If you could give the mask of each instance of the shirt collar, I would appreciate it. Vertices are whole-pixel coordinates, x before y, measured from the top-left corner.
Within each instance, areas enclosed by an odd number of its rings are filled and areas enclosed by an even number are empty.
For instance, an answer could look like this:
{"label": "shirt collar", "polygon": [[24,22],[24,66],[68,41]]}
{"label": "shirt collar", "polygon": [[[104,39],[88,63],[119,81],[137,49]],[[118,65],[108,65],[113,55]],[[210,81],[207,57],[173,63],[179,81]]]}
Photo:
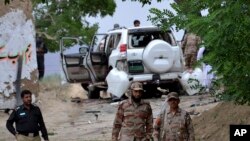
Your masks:
{"label": "shirt collar", "polygon": [[129,103],[133,105],[140,105],[144,103],[145,102],[141,99],[140,103],[138,103],[138,104],[133,101],[131,97],[129,99]]}
{"label": "shirt collar", "polygon": [[[25,108],[24,104],[19,107],[23,110],[26,109],[27,111],[27,108]],[[34,107],[31,103],[30,109],[33,109]]]}
{"label": "shirt collar", "polygon": [[[176,113],[181,113],[181,109],[179,108],[178,108]],[[167,113],[168,115],[170,112],[170,108],[169,106]]]}

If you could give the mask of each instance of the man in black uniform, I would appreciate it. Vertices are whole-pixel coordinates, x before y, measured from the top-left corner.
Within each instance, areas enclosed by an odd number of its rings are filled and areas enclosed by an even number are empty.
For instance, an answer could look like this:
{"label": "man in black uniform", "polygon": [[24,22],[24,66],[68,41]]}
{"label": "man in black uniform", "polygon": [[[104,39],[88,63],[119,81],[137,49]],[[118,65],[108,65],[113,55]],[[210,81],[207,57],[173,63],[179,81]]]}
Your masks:
{"label": "man in black uniform", "polygon": [[36,48],[37,58],[37,62],[39,74],[39,80],[41,80],[43,78],[45,70],[44,59],[44,54],[48,52],[48,50],[44,42],[44,41],[43,37],[41,37],[37,35],[36,38],[36,46],[37,50]]}
{"label": "man in black uniform", "polygon": [[[23,105],[20,106],[15,109],[11,114],[6,124],[7,129],[16,137],[17,141],[41,141],[39,134],[40,129],[42,133],[42,137],[43,137],[45,141],[48,141],[48,135],[47,131],[40,108],[36,106],[31,104],[31,95],[32,95],[31,91],[27,90],[23,90],[21,93],[21,97],[23,101]],[[15,121],[16,129],[14,128],[13,124]]]}

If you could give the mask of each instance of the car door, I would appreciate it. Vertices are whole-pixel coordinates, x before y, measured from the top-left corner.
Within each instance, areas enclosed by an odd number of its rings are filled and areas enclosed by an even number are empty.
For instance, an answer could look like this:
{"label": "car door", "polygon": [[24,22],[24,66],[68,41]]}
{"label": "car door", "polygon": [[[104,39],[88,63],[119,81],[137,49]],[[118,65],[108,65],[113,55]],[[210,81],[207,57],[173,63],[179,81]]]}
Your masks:
{"label": "car door", "polygon": [[84,83],[88,84],[91,80],[90,74],[88,69],[84,66],[83,62],[89,50],[89,49],[88,45],[84,44],[79,38],[69,37],[62,37],[60,41],[60,49],[61,63],[63,71],[65,75],[66,79],[69,83]]}
{"label": "car door", "polygon": [[83,61],[85,61],[84,65],[86,66],[93,77],[93,79],[92,77],[93,82],[104,82],[106,78],[108,71],[108,59],[106,51],[106,40],[107,34],[96,34],[93,38],[92,43],[90,47],[90,50],[86,57],[88,57]]}

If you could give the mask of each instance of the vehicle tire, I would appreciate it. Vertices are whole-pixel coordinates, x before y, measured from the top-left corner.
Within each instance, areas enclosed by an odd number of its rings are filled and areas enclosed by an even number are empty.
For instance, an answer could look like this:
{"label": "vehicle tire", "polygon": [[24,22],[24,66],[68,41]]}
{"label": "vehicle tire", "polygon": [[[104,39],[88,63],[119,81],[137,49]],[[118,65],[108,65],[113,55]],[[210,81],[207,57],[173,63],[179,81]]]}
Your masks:
{"label": "vehicle tire", "polygon": [[88,99],[99,99],[100,97],[100,89],[96,88],[93,90],[88,90],[88,95],[87,93]]}
{"label": "vehicle tire", "polygon": [[114,102],[122,101],[122,99],[117,97],[118,96],[116,96],[112,94],[111,95],[111,101]]}
{"label": "vehicle tire", "polygon": [[186,94],[181,85],[181,84],[177,81],[169,84],[168,83],[169,91],[170,92],[176,92],[180,95],[186,95]]}
{"label": "vehicle tire", "polygon": [[170,44],[164,41],[160,40],[153,40],[147,45],[143,52],[142,58],[144,66],[147,68],[152,72],[157,73],[163,73],[168,71],[172,67],[174,59],[174,52]]}
{"label": "vehicle tire", "polygon": [[146,90],[147,91],[144,91],[142,95],[142,99],[147,99],[152,98],[151,92]]}
{"label": "vehicle tire", "polygon": [[157,90],[157,91],[154,95],[155,98],[161,98],[162,97],[162,93]]}
{"label": "vehicle tire", "polygon": [[90,84],[81,83],[82,88],[86,91],[88,91],[88,85]]}
{"label": "vehicle tire", "polygon": [[157,98],[161,98],[162,94],[161,92],[157,90],[157,86],[155,85],[148,85],[145,89],[143,96],[143,98],[151,98],[153,97]]}

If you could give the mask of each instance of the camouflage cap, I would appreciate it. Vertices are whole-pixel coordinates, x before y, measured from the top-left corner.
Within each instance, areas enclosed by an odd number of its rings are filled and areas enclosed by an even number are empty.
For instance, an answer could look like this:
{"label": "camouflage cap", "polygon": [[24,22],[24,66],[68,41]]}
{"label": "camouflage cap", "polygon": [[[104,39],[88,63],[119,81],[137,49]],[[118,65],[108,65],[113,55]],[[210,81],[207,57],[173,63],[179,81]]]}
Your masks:
{"label": "camouflage cap", "polygon": [[133,90],[143,90],[143,86],[142,83],[138,82],[134,82],[132,83],[130,88]]}
{"label": "camouflage cap", "polygon": [[174,99],[179,99],[179,96],[177,92],[170,92],[167,96],[167,100]]}

